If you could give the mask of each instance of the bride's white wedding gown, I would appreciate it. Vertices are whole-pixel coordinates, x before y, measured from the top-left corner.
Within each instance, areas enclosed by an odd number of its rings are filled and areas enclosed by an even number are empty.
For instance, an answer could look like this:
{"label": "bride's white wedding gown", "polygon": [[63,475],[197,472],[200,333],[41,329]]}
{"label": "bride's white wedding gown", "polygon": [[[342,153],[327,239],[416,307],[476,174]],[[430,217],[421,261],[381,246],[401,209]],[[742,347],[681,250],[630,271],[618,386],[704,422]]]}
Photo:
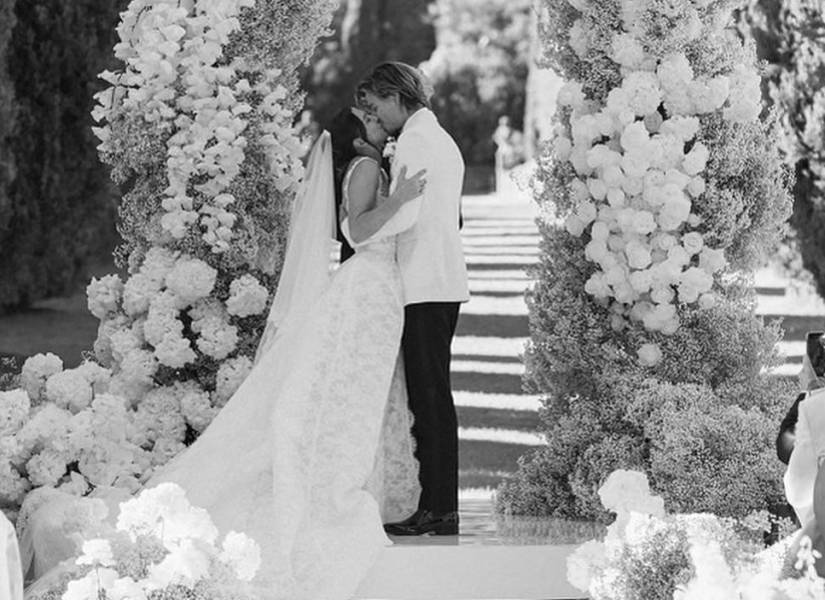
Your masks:
{"label": "bride's white wedding gown", "polygon": [[[419,491],[402,366],[399,359],[404,310],[399,271],[395,259],[395,222],[391,223],[360,245],[349,240],[357,253],[341,266],[304,322],[285,324],[281,346],[288,354],[265,353],[239,389],[196,443],[149,481],[148,487],[167,480],[183,486],[191,503],[206,508],[222,532],[232,529],[249,533],[262,547],[262,566],[257,579],[263,588],[274,590],[273,598],[325,600],[350,598],[384,546],[391,544],[383,530],[382,520],[401,518],[414,511]],[[344,203],[350,176],[360,159],[352,164],[344,180]]]}
{"label": "bride's white wedding gown", "polygon": [[[147,488],[166,481],[180,484],[192,505],[206,508],[223,535],[231,530],[246,532],[262,546],[262,565],[254,582],[264,599],[350,599],[383,547],[391,543],[383,531],[382,521],[400,519],[415,511],[420,491],[403,372],[399,354],[404,315],[400,278],[395,258],[395,234],[406,226],[392,221],[364,243],[352,244],[357,254],[341,265],[313,309],[302,322],[284,324],[279,333],[288,352],[265,352],[238,390],[196,442],[149,480]],[[343,183],[346,189],[354,163]]]}

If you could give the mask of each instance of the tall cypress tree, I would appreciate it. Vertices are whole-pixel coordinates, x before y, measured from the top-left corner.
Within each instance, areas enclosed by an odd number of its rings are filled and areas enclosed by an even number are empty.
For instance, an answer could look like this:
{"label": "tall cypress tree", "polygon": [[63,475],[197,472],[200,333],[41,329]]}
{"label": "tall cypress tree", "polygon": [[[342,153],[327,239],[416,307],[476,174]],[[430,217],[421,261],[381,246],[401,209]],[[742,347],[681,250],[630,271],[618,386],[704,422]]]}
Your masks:
{"label": "tall cypress tree", "polygon": [[12,31],[15,23],[14,8],[15,0],[0,0],[0,239],[2,239],[2,232],[7,226],[11,216],[9,192],[9,186],[15,175],[14,157],[11,153],[11,134],[14,123],[15,110],[13,89],[8,70],[8,57]]}
{"label": "tall cypress tree", "polygon": [[[113,60],[110,50],[115,40],[114,25],[125,0],[103,4],[89,0],[29,0],[14,4],[13,18],[15,22],[6,56],[16,107],[16,117],[11,126],[8,149],[14,158],[16,175],[10,183],[8,173],[1,176],[8,186],[4,210],[0,209],[0,284],[0,311],[21,307],[41,298],[65,293],[87,276],[87,266],[91,257],[114,242],[114,192],[108,180],[107,171],[98,161],[95,149],[96,141],[91,131],[93,95],[102,86],[95,76]],[[0,36],[7,32],[13,19],[0,18]],[[0,118],[0,128],[9,127],[6,119]],[[7,107],[7,97],[0,97],[0,106]],[[5,2],[4,12],[9,13],[11,3]]]}

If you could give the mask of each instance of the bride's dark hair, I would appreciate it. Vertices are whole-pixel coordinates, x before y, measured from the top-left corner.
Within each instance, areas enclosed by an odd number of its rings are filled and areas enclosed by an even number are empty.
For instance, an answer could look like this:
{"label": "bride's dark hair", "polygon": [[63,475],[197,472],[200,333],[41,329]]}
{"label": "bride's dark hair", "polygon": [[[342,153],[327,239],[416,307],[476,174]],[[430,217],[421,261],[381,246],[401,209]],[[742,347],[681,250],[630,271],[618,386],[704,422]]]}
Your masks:
{"label": "bride's dark hair", "polygon": [[332,151],[332,156],[334,175],[336,206],[340,206],[342,199],[342,188],[343,180],[350,162],[358,155],[352,142],[359,138],[366,140],[367,136],[366,128],[363,122],[347,107],[338,112],[326,128],[330,132]]}

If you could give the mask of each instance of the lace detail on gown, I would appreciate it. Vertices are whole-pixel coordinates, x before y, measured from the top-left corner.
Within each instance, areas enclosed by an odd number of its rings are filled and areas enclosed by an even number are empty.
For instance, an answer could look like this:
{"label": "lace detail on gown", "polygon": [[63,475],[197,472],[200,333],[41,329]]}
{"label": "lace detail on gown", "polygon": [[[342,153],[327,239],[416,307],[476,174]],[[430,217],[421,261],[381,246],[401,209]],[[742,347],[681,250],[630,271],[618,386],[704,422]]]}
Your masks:
{"label": "lace detail on gown", "polygon": [[402,369],[398,360],[403,322],[403,305],[400,276],[395,261],[395,237],[381,237],[381,232],[363,244],[354,245],[357,254],[340,267],[305,322],[287,324],[282,332],[284,353],[267,353],[200,439],[150,482],[175,481],[184,487],[191,502],[207,509],[223,532],[233,529],[247,532],[262,545],[263,563],[256,581],[267,598],[343,599],[351,597],[384,546],[390,543],[383,531],[381,513],[394,517],[417,504],[417,476]]}

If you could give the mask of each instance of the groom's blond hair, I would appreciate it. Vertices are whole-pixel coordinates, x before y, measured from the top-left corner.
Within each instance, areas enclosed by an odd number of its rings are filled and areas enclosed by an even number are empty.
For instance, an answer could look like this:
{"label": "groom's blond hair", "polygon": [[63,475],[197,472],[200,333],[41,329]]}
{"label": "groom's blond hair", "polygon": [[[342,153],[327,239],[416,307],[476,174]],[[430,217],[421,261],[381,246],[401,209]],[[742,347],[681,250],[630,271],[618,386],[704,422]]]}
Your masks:
{"label": "groom's blond hair", "polygon": [[420,70],[402,62],[391,61],[380,64],[366,77],[360,83],[356,92],[356,99],[360,103],[363,98],[364,92],[370,92],[382,98],[386,98],[394,93],[398,93],[400,102],[408,109],[414,109],[422,107],[431,108],[430,101],[431,90],[425,76]]}

